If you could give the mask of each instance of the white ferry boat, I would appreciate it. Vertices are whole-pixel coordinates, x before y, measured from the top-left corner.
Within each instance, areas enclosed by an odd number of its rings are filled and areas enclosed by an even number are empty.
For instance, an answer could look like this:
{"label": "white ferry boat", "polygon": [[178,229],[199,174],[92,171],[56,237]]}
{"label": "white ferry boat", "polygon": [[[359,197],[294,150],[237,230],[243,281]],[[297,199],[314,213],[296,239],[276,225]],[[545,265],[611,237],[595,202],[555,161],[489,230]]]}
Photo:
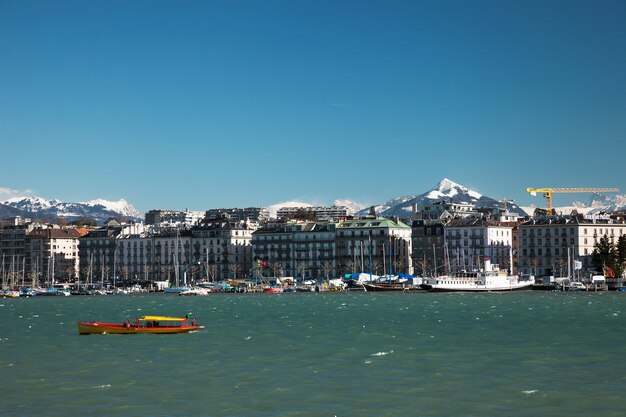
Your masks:
{"label": "white ferry boat", "polygon": [[508,291],[530,289],[534,282],[533,277],[521,281],[517,275],[508,275],[506,271],[501,271],[497,265],[492,265],[490,259],[486,258],[484,262],[484,269],[479,271],[461,272],[451,275],[432,278],[424,278],[424,282],[420,286],[422,289],[433,292],[477,292],[500,291]]}

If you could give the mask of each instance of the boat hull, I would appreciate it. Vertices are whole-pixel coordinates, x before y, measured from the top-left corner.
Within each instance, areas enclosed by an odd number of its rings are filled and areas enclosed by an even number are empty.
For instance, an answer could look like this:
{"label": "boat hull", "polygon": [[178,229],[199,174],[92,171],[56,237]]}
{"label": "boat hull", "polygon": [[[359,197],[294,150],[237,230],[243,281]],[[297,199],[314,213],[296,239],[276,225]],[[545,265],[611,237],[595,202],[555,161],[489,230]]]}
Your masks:
{"label": "boat hull", "polygon": [[262,291],[265,293],[282,293],[284,292],[282,288],[277,288],[271,287],[273,288],[266,288]]}
{"label": "boat hull", "polygon": [[414,290],[416,289],[407,285],[389,284],[385,284],[377,283],[379,284],[362,283],[363,288],[367,291],[384,292],[388,292],[392,291],[399,292],[404,292]]}
{"label": "boat hull", "polygon": [[471,286],[455,286],[437,285],[423,284],[419,286],[425,290],[431,292],[503,292],[510,291],[531,290],[533,283],[529,282],[530,283],[523,283],[506,286],[483,286],[479,285]]}
{"label": "boat hull", "polygon": [[204,326],[193,325],[171,326],[143,327],[138,327],[132,326],[128,327],[123,324],[113,323],[91,322],[82,322],[78,321],[78,330],[79,334],[138,334],[142,333],[157,334],[162,334],[185,333],[204,328]]}

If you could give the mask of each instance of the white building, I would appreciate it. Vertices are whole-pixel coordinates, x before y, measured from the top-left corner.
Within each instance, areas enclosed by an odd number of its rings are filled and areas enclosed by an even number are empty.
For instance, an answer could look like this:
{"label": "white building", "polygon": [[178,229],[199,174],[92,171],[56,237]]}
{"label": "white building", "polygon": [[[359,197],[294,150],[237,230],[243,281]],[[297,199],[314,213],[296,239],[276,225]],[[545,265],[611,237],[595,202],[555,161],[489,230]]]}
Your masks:
{"label": "white building", "polygon": [[620,236],[626,234],[626,224],[612,219],[608,216],[596,215],[585,216],[584,215],[544,216],[534,218],[520,225],[519,230],[519,268],[521,272],[527,273],[538,276],[564,276],[568,274],[573,275],[574,267],[574,261],[582,261],[582,269],[576,273],[585,276],[595,270],[591,258],[596,243],[605,235],[616,245]]}
{"label": "white building", "polygon": [[404,273],[413,274],[412,247],[412,228],[396,219],[380,218],[365,218],[344,221],[338,224],[336,228],[337,262],[340,271],[344,274],[348,274],[356,272],[368,272],[370,268],[370,258],[373,273],[377,275]]}
{"label": "white building", "polygon": [[452,271],[480,269],[485,258],[490,258],[492,264],[498,264],[501,270],[509,270],[513,264],[512,252],[513,238],[513,227],[501,224],[493,220],[477,217],[467,217],[469,218],[452,219],[445,226],[445,248],[447,261],[443,268],[449,266]]}
{"label": "white building", "polygon": [[27,256],[30,260],[30,276],[43,285],[42,280],[50,284],[60,281],[68,282],[79,276],[80,267],[79,252],[79,239],[82,235],[76,228],[64,228],[54,225],[35,228],[26,235],[26,248]]}
{"label": "white building", "polygon": [[325,206],[305,207],[283,207],[277,210],[277,218],[282,219],[296,219],[300,216],[313,217],[309,220],[323,221],[328,220],[338,221],[354,215],[354,210],[345,206],[336,206],[334,205],[329,207]]}

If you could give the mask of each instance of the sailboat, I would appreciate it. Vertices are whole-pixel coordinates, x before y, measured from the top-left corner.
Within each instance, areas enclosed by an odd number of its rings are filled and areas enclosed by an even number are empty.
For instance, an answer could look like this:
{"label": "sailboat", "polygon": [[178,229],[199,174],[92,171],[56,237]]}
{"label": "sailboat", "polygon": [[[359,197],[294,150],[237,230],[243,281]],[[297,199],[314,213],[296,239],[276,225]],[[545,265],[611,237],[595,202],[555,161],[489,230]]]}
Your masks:
{"label": "sailboat", "polygon": [[[181,287],[179,281],[180,274],[179,255],[179,247],[181,243],[179,231],[178,229],[176,233],[175,246],[175,252],[173,255],[173,259],[175,271],[175,286],[164,288],[164,293],[169,293],[180,294],[191,289],[186,285],[185,281]],[[186,282],[186,272],[184,275]]]}

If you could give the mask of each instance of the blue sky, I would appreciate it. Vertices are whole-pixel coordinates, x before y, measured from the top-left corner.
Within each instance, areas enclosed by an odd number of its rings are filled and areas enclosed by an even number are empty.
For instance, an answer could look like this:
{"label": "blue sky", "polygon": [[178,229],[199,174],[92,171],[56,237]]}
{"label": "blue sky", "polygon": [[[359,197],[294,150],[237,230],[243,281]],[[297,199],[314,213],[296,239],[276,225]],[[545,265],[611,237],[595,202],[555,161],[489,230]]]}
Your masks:
{"label": "blue sky", "polygon": [[[290,200],[325,203],[344,198],[372,205],[400,195],[423,193],[446,177],[494,198],[514,198],[518,203],[543,205],[542,199],[527,195],[525,187],[618,187],[625,193],[624,157],[626,151],[626,2],[622,1],[316,1],[1,1],[0,11],[0,198],[26,193],[69,201],[124,198],[141,210],[164,208],[204,210],[211,207],[264,206]],[[589,198],[585,195],[555,196],[556,205]]]}

